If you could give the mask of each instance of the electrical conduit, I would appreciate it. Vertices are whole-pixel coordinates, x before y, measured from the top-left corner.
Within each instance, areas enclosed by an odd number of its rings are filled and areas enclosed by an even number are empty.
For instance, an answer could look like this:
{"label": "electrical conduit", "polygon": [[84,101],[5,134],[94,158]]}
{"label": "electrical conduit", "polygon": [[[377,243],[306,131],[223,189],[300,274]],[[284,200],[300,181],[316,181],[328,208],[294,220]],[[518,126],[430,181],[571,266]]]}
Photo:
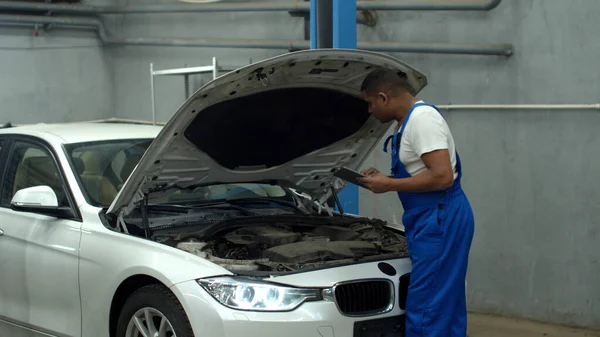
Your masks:
{"label": "electrical conduit", "polygon": [[[309,11],[309,3],[301,0],[282,2],[256,2],[215,4],[211,3],[205,4],[175,4],[141,5],[105,6],[79,5],[71,5],[44,3],[32,3],[12,1],[0,1],[0,10],[14,10],[40,12],[47,12],[71,14],[90,14],[94,15],[107,14],[127,14],[205,12],[246,12],[269,11]],[[502,0],[465,0],[457,1],[421,0],[413,0],[403,3],[396,1],[357,1],[357,10],[391,10],[432,11],[489,11],[495,8],[500,4]]]}

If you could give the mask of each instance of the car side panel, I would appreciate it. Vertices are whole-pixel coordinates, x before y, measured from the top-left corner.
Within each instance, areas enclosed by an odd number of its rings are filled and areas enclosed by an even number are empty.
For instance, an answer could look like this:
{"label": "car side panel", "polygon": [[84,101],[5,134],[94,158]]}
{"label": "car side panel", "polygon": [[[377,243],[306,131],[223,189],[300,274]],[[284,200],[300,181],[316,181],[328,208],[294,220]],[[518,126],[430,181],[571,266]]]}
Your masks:
{"label": "car side panel", "polygon": [[44,333],[37,330],[26,328],[21,325],[18,325],[7,320],[0,318],[0,331],[2,334],[2,336],[19,337],[44,337],[53,336],[50,334]]}
{"label": "car side panel", "polygon": [[[4,232],[0,240],[0,318],[4,321],[0,328],[0,335],[10,336],[14,330],[21,329],[17,335],[24,334],[29,336],[49,334],[61,336],[78,336],[81,332],[81,316],[78,277],[78,256],[81,222],[76,220],[63,219],[27,212],[17,212],[9,208],[7,202],[3,201],[0,210],[0,227]],[[4,135],[2,139],[17,141],[29,148],[37,148],[47,153],[57,165],[56,158],[48,143],[37,137],[8,136]],[[8,169],[3,172],[3,188],[9,188],[13,182],[14,177],[9,178]],[[2,159],[13,160],[11,153],[6,146]],[[9,168],[13,168],[16,163],[9,163]],[[55,173],[62,178],[60,169]],[[64,181],[60,181],[65,189]]]}
{"label": "car side panel", "polygon": [[[59,219],[37,214],[16,212],[9,209],[0,208],[0,217],[4,234],[0,239],[3,253],[0,259],[0,280],[3,303],[0,303],[0,314],[4,319],[23,326],[61,336],[78,336],[80,332],[80,305],[78,281],[78,253],[81,222]],[[1,330],[0,335],[4,335]]]}
{"label": "car side panel", "polygon": [[[82,232],[80,259],[80,276],[82,311],[82,328],[84,337],[105,337],[109,335],[109,318],[112,299],[116,291],[123,281],[134,275],[145,275],[153,277],[168,287],[181,282],[217,275],[231,275],[229,271],[189,253],[162,244],[110,230],[103,226],[100,221],[97,212],[100,210],[89,206],[84,206],[81,211],[84,216],[84,228]],[[202,290],[198,285],[198,292]]]}

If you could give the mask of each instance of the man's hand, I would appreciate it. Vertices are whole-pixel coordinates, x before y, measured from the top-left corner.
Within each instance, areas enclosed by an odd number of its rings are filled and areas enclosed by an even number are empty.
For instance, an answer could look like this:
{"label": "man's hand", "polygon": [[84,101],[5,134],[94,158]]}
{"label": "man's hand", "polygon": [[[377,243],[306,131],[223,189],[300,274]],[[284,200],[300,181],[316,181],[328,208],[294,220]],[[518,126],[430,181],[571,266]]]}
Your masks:
{"label": "man's hand", "polygon": [[380,174],[382,173],[375,168],[369,168],[369,169],[361,171],[360,173],[363,175],[369,176],[375,174]]}
{"label": "man's hand", "polygon": [[384,193],[390,191],[390,186],[391,178],[388,177],[382,174],[377,170],[373,169],[377,172],[370,174],[363,178],[359,178],[358,181],[366,188],[370,190],[375,193]]}

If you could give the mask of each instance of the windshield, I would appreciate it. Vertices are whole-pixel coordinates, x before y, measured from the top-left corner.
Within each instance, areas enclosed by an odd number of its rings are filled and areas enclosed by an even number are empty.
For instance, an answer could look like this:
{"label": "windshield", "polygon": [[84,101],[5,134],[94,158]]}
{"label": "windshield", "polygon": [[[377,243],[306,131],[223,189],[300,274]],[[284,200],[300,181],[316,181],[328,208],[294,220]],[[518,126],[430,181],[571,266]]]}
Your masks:
{"label": "windshield", "polygon": [[[100,207],[109,207],[119,191],[151,143],[153,139],[127,139],[123,140],[102,141],[70,144],[65,147],[68,156],[81,188],[89,204]],[[234,184],[222,184],[198,187],[192,190],[175,190],[158,200],[153,198],[151,204],[190,205],[213,200],[220,200],[271,199],[272,203],[264,204],[258,208],[272,207],[278,208],[276,201],[285,201],[294,204],[295,200],[291,192],[279,186],[254,183],[238,183]]]}

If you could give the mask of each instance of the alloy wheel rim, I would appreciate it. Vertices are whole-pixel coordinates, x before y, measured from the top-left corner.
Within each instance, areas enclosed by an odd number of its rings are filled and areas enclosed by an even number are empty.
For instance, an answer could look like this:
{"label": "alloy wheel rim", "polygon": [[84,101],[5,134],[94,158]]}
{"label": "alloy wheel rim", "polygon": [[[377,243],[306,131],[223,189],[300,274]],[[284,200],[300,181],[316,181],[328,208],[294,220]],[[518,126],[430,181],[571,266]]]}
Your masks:
{"label": "alloy wheel rim", "polygon": [[128,337],[176,337],[176,334],[171,323],[163,313],[151,307],[146,307],[137,311],[131,318],[128,324],[125,336]]}

